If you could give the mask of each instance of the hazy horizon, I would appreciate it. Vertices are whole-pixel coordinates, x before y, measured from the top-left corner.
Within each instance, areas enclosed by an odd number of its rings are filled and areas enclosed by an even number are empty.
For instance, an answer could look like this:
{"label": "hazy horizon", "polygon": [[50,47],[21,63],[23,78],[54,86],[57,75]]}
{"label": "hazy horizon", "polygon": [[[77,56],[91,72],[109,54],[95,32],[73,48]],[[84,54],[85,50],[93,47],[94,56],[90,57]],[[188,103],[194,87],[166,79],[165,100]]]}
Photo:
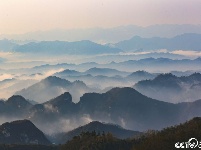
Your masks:
{"label": "hazy horizon", "polygon": [[5,34],[21,34],[29,32],[41,31],[45,31],[55,29],[81,29],[99,27],[104,28],[108,28],[127,25],[135,25],[144,27],[156,24],[192,24],[196,25],[201,23],[199,19],[201,16],[201,12],[200,8],[201,4],[201,1],[197,0],[173,0],[169,1],[161,0],[140,1],[140,0],[133,1],[129,0],[122,0],[118,1],[112,0],[108,1],[104,0],[100,1],[88,0],[82,1],[74,0],[76,1],[65,0],[61,0],[57,1],[51,0],[47,1],[43,0],[29,0],[31,1],[21,0],[16,1],[10,0],[5,0],[0,2],[0,8],[1,12],[0,17],[0,35]]}

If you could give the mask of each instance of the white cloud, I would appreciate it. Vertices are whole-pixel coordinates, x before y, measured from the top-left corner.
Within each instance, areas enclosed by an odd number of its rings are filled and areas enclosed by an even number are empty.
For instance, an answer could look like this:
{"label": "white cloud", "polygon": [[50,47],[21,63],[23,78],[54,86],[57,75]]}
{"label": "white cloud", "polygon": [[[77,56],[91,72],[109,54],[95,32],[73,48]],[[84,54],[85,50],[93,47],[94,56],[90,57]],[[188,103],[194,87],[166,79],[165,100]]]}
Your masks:
{"label": "white cloud", "polygon": [[197,57],[201,56],[201,52],[195,51],[188,51],[180,50],[176,50],[170,53],[175,54],[177,54],[187,56],[193,57]]}

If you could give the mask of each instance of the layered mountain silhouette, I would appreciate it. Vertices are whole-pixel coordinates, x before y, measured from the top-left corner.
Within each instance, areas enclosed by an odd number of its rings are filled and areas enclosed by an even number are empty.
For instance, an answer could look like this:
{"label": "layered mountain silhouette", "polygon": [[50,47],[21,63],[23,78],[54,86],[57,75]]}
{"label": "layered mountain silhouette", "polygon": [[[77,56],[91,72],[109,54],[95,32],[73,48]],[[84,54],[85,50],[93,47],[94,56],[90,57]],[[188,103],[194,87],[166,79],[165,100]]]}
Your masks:
{"label": "layered mountain silhouette", "polygon": [[136,60],[133,60],[125,61],[117,63],[114,62],[110,64],[108,64],[105,66],[117,69],[118,68],[126,70],[130,70],[133,68],[137,70],[145,70],[151,72],[158,72],[159,70],[162,72],[169,72],[174,70],[177,69],[177,71],[192,70],[200,70],[199,65],[200,67],[201,62],[201,58],[199,57],[195,59],[176,59],[160,58],[151,58],[152,57],[148,58]]}
{"label": "layered mountain silhouette", "polygon": [[105,43],[116,43],[116,42],[131,38],[134,35],[138,35],[142,37],[171,37],[185,33],[201,33],[201,29],[200,25],[184,24],[156,24],[158,25],[153,25],[145,27],[137,26],[136,25],[120,26],[112,28],[98,28],[78,29],[62,30],[60,29],[54,30],[33,32],[24,34],[12,35],[1,35],[0,37],[3,38],[25,40],[29,37],[29,39],[40,40],[40,41],[47,40],[53,41],[53,40],[74,41],[86,39],[88,40],[100,42],[101,41]]}
{"label": "layered mountain silhouette", "polygon": [[57,76],[78,76],[82,74],[81,72],[73,70],[67,69],[64,70],[60,72],[55,73],[54,75]]}
{"label": "layered mountain silhouette", "polygon": [[79,107],[79,111],[83,114],[90,114],[91,118],[106,121],[110,120],[110,122],[114,122],[127,128],[135,130],[141,130],[154,129],[158,129],[178,123],[186,120],[196,116],[200,116],[201,114],[199,111],[200,105],[200,100],[190,103],[173,104],[152,99],[143,95],[135,90],[131,88],[113,88],[113,89],[103,94],[91,93],[84,94],[81,98],[79,103],[77,104]]}
{"label": "layered mountain silhouette", "polygon": [[74,102],[78,102],[81,95],[82,96],[84,93],[89,92],[93,90],[88,87],[87,87],[85,83],[81,81],[77,81],[71,82],[64,79],[59,78],[55,76],[50,76],[31,86],[27,88],[20,91],[16,92],[16,94],[24,96],[27,99],[33,100],[39,103],[41,103],[60,95],[65,92],[69,91],[72,95]]}
{"label": "layered mountain silhouette", "polygon": [[96,68],[91,68],[88,70],[84,72],[80,72],[73,70],[66,69],[66,70],[59,72],[55,73],[54,75],[58,77],[63,78],[70,81],[75,81],[76,79],[82,81],[92,87],[100,88],[102,89],[110,87],[121,87],[122,85],[125,86],[133,86],[131,85],[139,81],[147,79],[153,79],[157,74],[150,73],[142,70],[143,71],[137,71],[132,73],[123,71],[115,70],[117,69],[103,68],[98,68],[94,67]]}
{"label": "layered mountain silhouette", "polygon": [[3,144],[38,144],[47,145],[51,144],[47,138],[45,136],[42,131],[39,130],[33,123],[28,120],[17,120],[19,121],[15,121],[8,123],[8,122],[1,125],[0,128],[0,143]]}
{"label": "layered mountain silhouette", "polygon": [[[84,124],[81,123],[85,120],[97,120],[103,122],[107,122],[116,124],[120,125],[125,128],[137,131],[144,131],[150,129],[159,129],[180,123],[190,119],[194,117],[201,116],[200,110],[201,106],[201,101],[199,100],[192,102],[186,102],[175,104],[161,101],[150,98],[143,95],[134,89],[126,87],[128,88],[114,88],[105,93],[101,94],[97,93],[85,93],[80,99],[79,103],[74,103],[70,94],[69,93],[65,93],[59,96],[44,103],[35,105],[30,107],[25,113],[24,111],[25,116],[31,120],[41,129],[47,130],[56,127],[54,130],[57,131],[58,127],[64,123],[67,125],[77,127]],[[17,112],[15,117],[19,117],[18,116]]]}
{"label": "layered mountain silhouette", "polygon": [[124,50],[130,50],[134,51],[139,50],[153,50],[158,49],[177,50],[193,50],[200,51],[201,49],[201,45],[199,42],[201,39],[201,34],[191,33],[184,33],[186,34],[179,35],[172,38],[162,38],[158,37],[148,38],[142,38],[138,36],[135,36],[129,40],[123,41],[116,44],[116,48],[117,47]]}
{"label": "layered mountain silhouette", "polygon": [[45,53],[49,55],[61,55],[65,54],[82,55],[105,54],[103,53],[117,53],[121,51],[121,50],[117,48],[113,48],[106,46],[94,43],[90,41],[86,40],[84,42],[84,40],[82,41],[73,42],[57,41],[44,41],[36,43],[35,42],[27,43],[29,44],[20,45],[13,49],[17,52],[28,53]]}
{"label": "layered mountain silhouette", "polygon": [[129,72],[121,71],[115,69],[107,68],[100,68],[94,67],[92,68],[91,68],[85,71],[86,72],[81,72],[73,70],[66,69],[66,70],[56,73],[54,74],[57,76],[74,76],[87,75],[91,74],[90,75],[96,76],[100,75],[101,76],[107,76],[109,77],[118,75],[120,76],[124,76],[129,75]]}
{"label": "layered mountain silhouette", "polygon": [[89,70],[85,71],[84,75],[85,74],[90,74],[95,76],[99,75],[108,76],[116,76],[114,75],[124,76],[129,74],[129,72],[121,71],[115,69],[107,68],[99,68],[93,67],[95,68],[90,68]]}
{"label": "layered mountain silhouette", "polygon": [[[8,72],[17,74],[19,72],[26,74],[40,73],[44,73],[53,70],[58,70],[62,68],[77,71],[83,71],[88,70],[92,68],[100,68],[98,69],[105,68],[114,69],[123,72],[128,72],[128,74],[137,71],[141,70],[145,70],[148,72],[161,72],[182,71],[190,70],[195,71],[200,71],[201,58],[200,57],[193,59],[176,59],[160,57],[160,58],[149,57],[147,58],[139,59],[141,58],[132,59],[128,59],[116,62],[111,59],[108,61],[111,63],[103,63],[105,64],[92,62],[76,64],[68,63],[55,64],[53,65],[49,64],[41,65],[31,68],[26,68],[13,70],[8,70]],[[58,76],[56,75],[54,74],[54,76]],[[66,73],[69,75],[71,74]]]}
{"label": "layered mountain silhouette", "polygon": [[58,143],[63,143],[63,144],[70,140],[74,137],[79,135],[83,132],[91,132],[95,131],[98,134],[106,133],[104,134],[110,133],[115,137],[121,139],[132,138],[136,136],[141,134],[141,132],[129,130],[124,129],[120,126],[113,124],[102,123],[98,121],[94,121],[87,124],[85,125],[77,128],[73,130],[63,134],[62,136],[59,134],[60,137],[57,137]]}
{"label": "layered mountain silhouette", "polygon": [[102,92],[101,88],[102,89],[107,88],[109,86],[113,86],[113,87],[125,85],[132,86],[132,84],[131,84],[124,78],[120,76],[114,76],[110,77],[101,75],[93,76],[91,74],[75,76],[65,75],[57,74],[57,76],[63,78],[72,82],[76,80],[79,80],[85,82],[83,83],[87,83],[87,86],[91,87],[95,91],[100,92],[98,91]]}
{"label": "layered mountain silhouette", "polygon": [[201,88],[201,74],[199,73],[195,73],[191,75],[178,77],[170,73],[168,74],[163,74],[159,75],[155,78],[152,80],[148,80],[140,81],[136,84],[135,84],[134,88],[145,95],[151,97],[155,99],[160,99],[164,101],[175,103],[180,102],[187,102],[196,100],[201,98],[201,94],[198,94],[201,92],[199,92]]}
{"label": "layered mountain silhouette", "polygon": [[[193,117],[201,115],[199,109],[201,106],[200,100],[194,102],[188,103],[184,103],[174,104],[160,101],[152,99],[141,94],[135,90],[131,88],[114,88],[107,92],[102,94],[94,93],[87,93],[83,95],[78,103],[76,104],[73,103],[70,97],[67,93],[48,102],[40,105],[36,105],[32,108],[39,108],[31,111],[33,115],[31,118],[35,120],[46,120],[50,121],[60,117],[75,118],[79,119],[85,115],[87,115],[93,120],[99,120],[105,122],[111,122],[133,130],[139,130],[141,131],[149,129],[160,129],[164,127],[172,125],[177,124]],[[52,102],[57,102],[53,106]],[[59,105],[58,103],[62,103],[64,105]],[[65,101],[66,98],[69,101]],[[65,98],[62,97],[65,96]],[[157,123],[160,122],[160,124]]]}
{"label": "layered mountain silhouette", "polygon": [[26,76],[23,80],[23,77],[24,76],[19,77],[22,78],[22,79],[18,79],[20,78],[18,77],[10,79],[7,79],[0,81],[0,88],[1,92],[0,94],[0,98],[6,98],[6,99],[15,94],[15,92],[20,90],[24,88],[26,88],[32,85],[37,82],[39,81],[32,79],[26,79]]}
{"label": "layered mountain silhouette", "polygon": [[0,41],[0,51],[10,51],[14,48],[18,46],[16,43],[11,40],[5,39],[1,40]]}
{"label": "layered mountain silhouette", "polygon": [[156,74],[152,74],[148,72],[141,70],[143,71],[138,71],[134,72],[127,76],[127,78],[129,81],[133,81],[137,82],[143,80],[154,79],[156,76]]}

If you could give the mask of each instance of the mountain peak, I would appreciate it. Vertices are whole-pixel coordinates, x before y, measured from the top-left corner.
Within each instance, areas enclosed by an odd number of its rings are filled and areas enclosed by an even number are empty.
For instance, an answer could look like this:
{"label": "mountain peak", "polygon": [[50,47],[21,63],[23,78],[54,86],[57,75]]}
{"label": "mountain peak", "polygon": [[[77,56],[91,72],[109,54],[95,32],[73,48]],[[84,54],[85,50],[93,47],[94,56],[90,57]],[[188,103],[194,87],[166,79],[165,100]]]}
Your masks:
{"label": "mountain peak", "polygon": [[60,80],[61,78],[54,76],[49,76],[46,78],[42,80],[53,81]]}
{"label": "mountain peak", "polygon": [[98,133],[102,134],[103,132],[106,133],[112,133],[115,137],[123,139],[135,136],[140,134],[140,132],[129,130],[127,130],[118,125],[106,123],[104,123],[97,121],[93,121],[85,125],[79,127],[71,131],[66,133],[62,138],[61,136],[61,143],[65,143],[67,141],[71,139],[75,136],[79,135],[83,132],[91,132],[96,131],[94,132]]}
{"label": "mountain peak", "polygon": [[83,81],[77,80],[72,83],[74,86],[84,87],[88,87],[87,86]]}
{"label": "mountain peak", "polygon": [[66,69],[58,73],[62,74],[66,74],[71,75],[78,74],[79,72],[74,70]]}
{"label": "mountain peak", "polygon": [[124,93],[126,92],[127,93],[136,93],[141,94],[139,92],[134,89],[129,87],[125,87],[121,88],[120,87],[117,87],[113,88],[107,92],[105,93],[114,95]]}
{"label": "mountain peak", "polygon": [[177,79],[177,76],[176,76],[171,73],[164,73],[166,74],[161,74],[157,76],[154,80],[165,80],[163,79],[168,80],[173,79]]}
{"label": "mountain peak", "polygon": [[18,120],[10,122],[3,123],[2,126],[13,125],[25,124],[27,126],[33,126],[34,124],[29,120],[25,119],[23,120]]}
{"label": "mountain peak", "polygon": [[44,103],[44,104],[48,104],[47,103],[49,104],[56,105],[61,105],[67,103],[72,103],[72,97],[69,92],[66,92],[57,97],[49,101]]}
{"label": "mountain peak", "polygon": [[6,102],[6,104],[12,105],[16,105],[14,106],[21,108],[19,107],[24,107],[31,106],[31,104],[23,97],[19,95],[13,95],[13,96],[9,98]]}
{"label": "mountain peak", "polygon": [[130,76],[136,76],[134,75],[138,76],[142,76],[143,74],[143,76],[147,75],[151,75],[151,74],[143,70],[139,70],[139,71],[134,72],[129,75]]}
{"label": "mountain peak", "polygon": [[3,144],[42,144],[47,145],[51,144],[44,135],[31,121],[27,120],[17,120],[19,121],[14,121],[9,123],[7,122],[1,125],[0,128],[0,143]]}
{"label": "mountain peak", "polygon": [[198,77],[201,77],[201,74],[196,72],[192,74],[188,77],[196,77],[194,78]]}
{"label": "mountain peak", "polygon": [[61,86],[59,85],[66,86],[68,85],[71,84],[71,82],[67,80],[54,76],[50,76],[46,78],[41,81],[42,82],[50,84],[55,86],[57,85]]}

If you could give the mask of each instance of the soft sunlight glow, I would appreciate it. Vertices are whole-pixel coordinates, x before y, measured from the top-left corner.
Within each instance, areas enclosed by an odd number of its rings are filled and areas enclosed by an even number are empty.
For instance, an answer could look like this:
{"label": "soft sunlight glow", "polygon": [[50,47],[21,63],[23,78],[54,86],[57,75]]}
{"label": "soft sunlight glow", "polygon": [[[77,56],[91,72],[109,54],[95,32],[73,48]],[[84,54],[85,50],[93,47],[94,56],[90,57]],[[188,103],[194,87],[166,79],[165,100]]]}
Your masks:
{"label": "soft sunlight glow", "polygon": [[201,1],[199,0],[134,0],[88,0],[81,1],[75,0],[6,0],[1,0],[0,3],[0,34],[8,34],[23,33],[41,30],[47,30],[59,28],[63,29],[76,28],[103,27],[112,27],[116,26],[133,24],[142,26],[146,26],[154,24],[200,24],[201,12]]}

